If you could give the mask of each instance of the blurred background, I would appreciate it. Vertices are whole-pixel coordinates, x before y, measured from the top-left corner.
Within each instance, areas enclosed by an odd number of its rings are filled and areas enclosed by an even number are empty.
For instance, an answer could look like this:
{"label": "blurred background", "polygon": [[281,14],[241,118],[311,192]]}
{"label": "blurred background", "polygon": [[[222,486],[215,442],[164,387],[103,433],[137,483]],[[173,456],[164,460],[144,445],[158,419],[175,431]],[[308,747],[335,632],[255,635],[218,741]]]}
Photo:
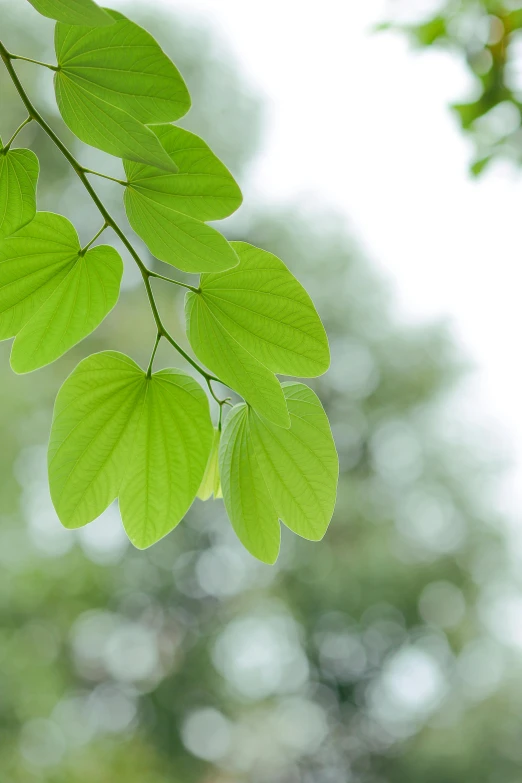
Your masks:
{"label": "blurred background", "polygon": [[[116,506],[81,531],[62,530],[49,499],[45,460],[54,394],[83,355],[106,348],[119,349],[144,363],[149,357],[155,329],[138,275],[127,258],[121,302],[96,333],[56,363],[30,376],[15,376],[8,367],[10,344],[0,344],[0,780],[6,783],[432,783],[515,783],[522,778],[522,409],[519,220],[522,150],[522,2],[487,0],[296,2],[289,0],[156,0],[130,6],[112,2],[151,30],[184,74],[194,100],[185,125],[204,137],[235,174],[245,194],[245,206],[223,226],[229,237],[255,243],[279,255],[311,292],[329,332],[333,358],[329,374],[313,382],[331,418],[342,468],[336,514],[324,542],[315,545],[284,534],[281,557],[274,568],[256,562],[237,542],[220,501],[197,502],[177,530],[145,553],[134,550],[124,536]],[[86,242],[100,226],[99,216],[65,161],[32,124],[18,140],[40,156],[39,207],[68,215]],[[52,61],[52,23],[39,17],[28,3],[1,1],[1,39],[12,52]],[[56,113],[50,73],[21,62],[16,67],[33,100],[86,165],[119,176],[118,161],[75,143]],[[0,68],[0,134],[7,139],[26,114]],[[157,280],[157,296],[170,329],[183,342],[182,296]],[[94,183],[113,213],[125,223],[118,186],[100,180]],[[157,366],[183,363],[164,346]]]}

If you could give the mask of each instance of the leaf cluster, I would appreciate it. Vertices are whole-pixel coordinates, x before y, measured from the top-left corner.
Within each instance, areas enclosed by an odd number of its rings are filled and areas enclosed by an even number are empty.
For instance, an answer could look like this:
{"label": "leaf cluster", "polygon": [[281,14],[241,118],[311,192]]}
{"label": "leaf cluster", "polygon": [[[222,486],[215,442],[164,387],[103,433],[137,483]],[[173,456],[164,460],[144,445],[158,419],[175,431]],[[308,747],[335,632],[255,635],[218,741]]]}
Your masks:
{"label": "leaf cluster", "polygon": [[[314,541],[323,537],[333,513],[339,464],[328,421],[317,395],[303,383],[281,382],[277,376],[317,377],[326,371],[331,360],[325,331],[310,296],[279,258],[247,243],[229,241],[210,223],[230,216],[242,203],[242,192],[229,171],[201,138],[173,124],[190,110],[190,96],[180,72],[149,33],[120,13],[99,7],[93,0],[29,0],[38,12],[55,20],[56,64],[41,63],[11,52],[0,42],[0,56],[29,115],[5,145],[0,144],[0,339],[14,338],[10,363],[16,373],[27,373],[50,364],[95,330],[117,303],[124,262],[113,246],[95,243],[110,228],[123,243],[141,273],[157,332],[148,368],[141,369],[131,357],[111,350],[86,357],[65,381],[56,399],[48,453],[50,493],[63,526],[74,529],[90,523],[117,498],[126,532],[135,547],[146,549],[177,526],[196,498],[223,497],[233,527],[248,551],[269,564],[278,557],[281,521],[297,534]],[[97,195],[90,176],[113,177],[82,167],[33,105],[17,75],[15,63],[22,58],[52,70],[57,106],[66,125],[80,141],[122,160],[125,179],[118,179],[129,224],[157,260],[199,277],[190,285],[150,270]],[[73,225],[62,215],[37,211],[38,160],[31,150],[12,148],[19,132],[31,121],[39,124],[77,173],[104,221],[96,235],[83,247]],[[183,350],[165,328],[151,285],[157,277],[188,289],[185,302],[187,337],[196,359]],[[208,395],[192,374],[173,368],[152,372],[160,340],[167,340],[201,377],[218,406],[218,421],[213,424]],[[212,385],[219,382],[244,399],[222,420],[230,398],[219,399]]]}

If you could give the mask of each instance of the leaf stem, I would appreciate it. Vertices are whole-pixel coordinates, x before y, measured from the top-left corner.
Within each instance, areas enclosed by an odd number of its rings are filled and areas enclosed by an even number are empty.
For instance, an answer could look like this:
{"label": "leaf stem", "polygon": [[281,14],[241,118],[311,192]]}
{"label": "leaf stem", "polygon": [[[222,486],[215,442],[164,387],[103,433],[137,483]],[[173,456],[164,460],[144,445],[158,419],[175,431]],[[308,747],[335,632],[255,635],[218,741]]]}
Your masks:
{"label": "leaf stem", "polygon": [[100,172],[96,171],[83,167],[81,167],[84,173],[93,175],[115,182],[121,185],[126,187],[129,183],[123,180],[118,179]]}
{"label": "leaf stem", "polygon": [[146,377],[150,380],[152,373],[152,368],[154,360],[162,335],[158,330],[155,343],[152,353],[147,371]]}
{"label": "leaf stem", "polygon": [[29,62],[49,69],[55,71],[60,71],[59,67],[30,58],[18,55],[6,53],[10,60],[20,60]]}
{"label": "leaf stem", "polygon": [[109,224],[105,221],[102,227],[88,243],[87,245],[82,248],[79,254],[81,256],[83,256],[100,235],[109,227]]}
{"label": "leaf stem", "polygon": [[196,288],[190,285],[174,279],[157,273],[151,270],[147,270],[150,277],[158,278],[176,285],[181,286],[190,290],[195,293],[199,293],[199,289]]}
{"label": "leaf stem", "polygon": [[7,154],[13,142],[22,129],[34,119],[29,115],[20,125],[13,134],[5,146],[1,150],[3,154]]}
{"label": "leaf stem", "polygon": [[209,373],[194,360],[181,347],[169,333],[162,322],[151,287],[149,277],[149,271],[125,234],[110,214],[87,178],[85,170],[40,114],[30,100],[21,83],[11,61],[15,56],[11,55],[0,40],[0,56],[19,95],[26,108],[31,119],[35,120],[71,165],[107,224],[115,233],[127,249],[140,270],[157,330],[185,359],[206,381],[214,398],[217,399],[210,386],[210,381],[222,381]]}

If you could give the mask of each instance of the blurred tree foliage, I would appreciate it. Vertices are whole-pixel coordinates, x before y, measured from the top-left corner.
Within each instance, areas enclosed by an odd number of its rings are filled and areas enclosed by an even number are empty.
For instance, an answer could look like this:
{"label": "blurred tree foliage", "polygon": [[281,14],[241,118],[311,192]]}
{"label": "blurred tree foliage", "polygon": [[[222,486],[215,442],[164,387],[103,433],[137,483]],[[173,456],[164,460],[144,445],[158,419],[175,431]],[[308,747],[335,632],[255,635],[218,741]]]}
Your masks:
{"label": "blurred tree foliage", "polygon": [[[45,451],[55,390],[84,354],[110,346],[145,361],[154,330],[141,289],[129,269],[117,319],[109,317],[92,337],[34,377],[15,377],[8,368],[8,344],[0,345],[0,778],[8,783],[340,783],[348,780],[364,783],[512,783],[519,778],[522,750],[519,740],[522,705],[521,667],[511,649],[500,607],[518,600],[490,496],[498,466],[483,461],[473,440],[467,446],[459,418],[449,404],[464,370],[443,327],[403,325],[397,320],[389,296],[346,231],[342,220],[297,207],[271,213],[259,207],[230,224],[230,234],[275,251],[312,291],[332,341],[332,370],[316,383],[334,426],[342,467],[339,502],[330,531],[320,546],[284,536],[281,558],[274,568],[255,562],[236,541],[220,502],[197,503],[175,533],[144,553],[130,548],[113,509],[77,533],[61,529],[48,497]],[[140,14],[182,70],[194,98],[189,127],[201,131],[239,178],[256,148],[261,113],[234,65],[209,35],[168,16]],[[39,134],[33,143],[43,163],[40,209],[60,197],[60,209],[88,236],[99,222],[56,150]],[[2,37],[11,50],[46,59],[40,20],[29,6],[4,2],[0,9]],[[24,116],[17,99],[0,70],[0,133],[8,133]],[[48,115],[49,75],[21,63],[22,79]],[[99,187],[113,212],[121,211],[119,190],[105,182]],[[167,314],[175,294],[166,286],[160,303]],[[73,145],[57,115],[49,115],[53,125]],[[84,165],[96,165],[96,151]]]}
{"label": "blurred tree foliage", "polygon": [[[435,46],[445,47],[463,58],[474,80],[473,93],[467,101],[452,106],[464,131],[471,137],[476,152],[470,170],[478,176],[492,160],[503,158],[522,165],[522,131],[521,127],[522,93],[522,2],[518,0],[445,0],[435,15],[419,24],[399,26],[415,45],[423,48]],[[387,29],[397,27],[392,24],[384,24],[380,28]]]}

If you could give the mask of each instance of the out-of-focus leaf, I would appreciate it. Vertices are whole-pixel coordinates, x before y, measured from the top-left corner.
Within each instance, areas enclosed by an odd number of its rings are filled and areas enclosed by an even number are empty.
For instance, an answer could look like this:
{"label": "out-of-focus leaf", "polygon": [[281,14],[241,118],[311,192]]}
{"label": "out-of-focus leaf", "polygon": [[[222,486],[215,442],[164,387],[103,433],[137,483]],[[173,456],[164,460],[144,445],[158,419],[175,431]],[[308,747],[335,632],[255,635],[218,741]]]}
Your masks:
{"label": "out-of-focus leaf", "polygon": [[72,25],[84,25],[94,27],[105,26],[113,24],[113,19],[101,8],[92,0],[29,0],[35,9],[42,15],[61,22]]}

